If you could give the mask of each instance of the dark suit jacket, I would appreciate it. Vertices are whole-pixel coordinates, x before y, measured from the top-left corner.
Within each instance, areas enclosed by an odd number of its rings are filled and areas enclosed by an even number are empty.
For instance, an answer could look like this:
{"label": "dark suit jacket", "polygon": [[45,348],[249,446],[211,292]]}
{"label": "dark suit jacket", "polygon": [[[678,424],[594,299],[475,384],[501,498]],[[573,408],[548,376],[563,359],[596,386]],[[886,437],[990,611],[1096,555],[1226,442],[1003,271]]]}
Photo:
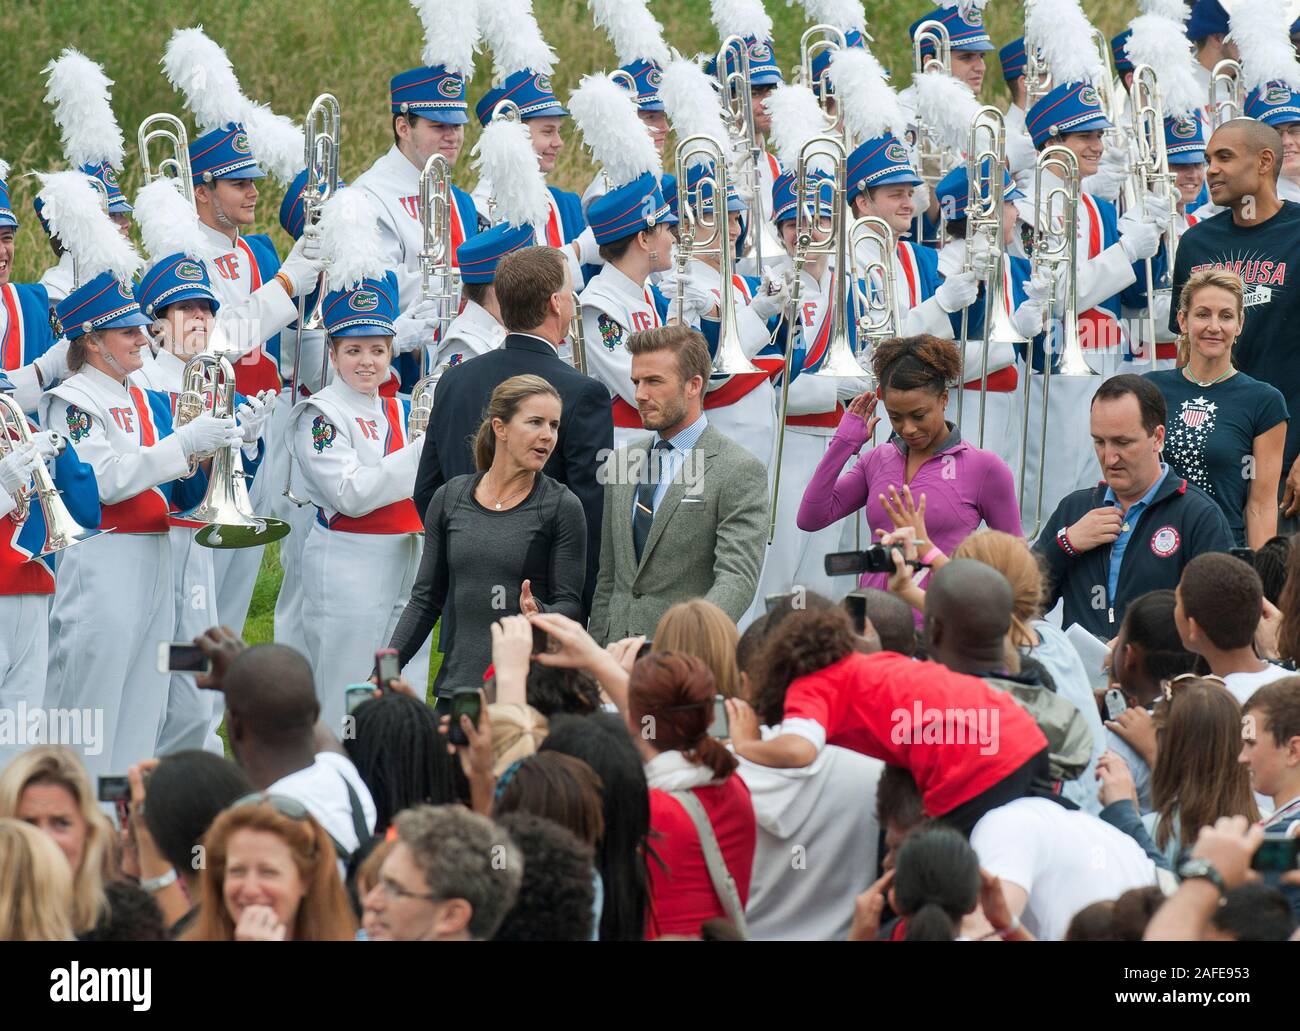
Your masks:
{"label": "dark suit jacket", "polygon": [[449,369],[439,378],[413,495],[418,511],[425,514],[435,491],[451,478],[476,471],[471,447],[494,389],[508,378],[525,374],[541,375],[559,391],[563,402],[558,444],[544,468],[546,475],[569,488],[583,504],[587,527],[587,574],[583,600],[584,612],[590,609],[599,562],[604,490],[598,479],[600,465],[613,446],[612,403],[607,389],[594,379],[580,373],[560,359],[554,348],[539,338],[510,333],[501,347]]}

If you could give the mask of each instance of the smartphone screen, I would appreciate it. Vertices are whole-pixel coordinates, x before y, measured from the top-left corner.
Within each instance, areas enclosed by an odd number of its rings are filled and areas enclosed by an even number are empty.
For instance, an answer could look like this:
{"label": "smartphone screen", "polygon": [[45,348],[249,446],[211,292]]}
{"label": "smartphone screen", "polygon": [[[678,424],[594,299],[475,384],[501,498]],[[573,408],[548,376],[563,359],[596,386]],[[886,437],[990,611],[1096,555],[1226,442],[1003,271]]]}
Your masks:
{"label": "smartphone screen", "polygon": [[707,732],[709,736],[718,739],[729,739],[729,721],[727,715],[724,695],[715,695],[713,718]]}
{"label": "smartphone screen", "polygon": [[480,718],[481,700],[477,690],[469,690],[455,692],[451,697],[451,718],[448,732],[450,743],[457,745],[468,745],[469,741],[460,724],[461,715],[468,716],[473,724],[477,727]]}
{"label": "smartphone screen", "polygon": [[120,776],[98,776],[98,801],[103,802],[109,802],[130,801],[130,789],[128,779],[124,774]]}
{"label": "smartphone screen", "polygon": [[347,685],[344,689],[345,699],[345,712],[349,715],[353,714],[359,706],[365,702],[374,698],[376,687],[372,683]]}
{"label": "smartphone screen", "polygon": [[1121,691],[1115,688],[1111,688],[1105,692],[1104,700],[1108,719],[1113,720],[1129,708]]}
{"label": "smartphone screen", "polygon": [[379,684],[381,688],[386,690],[390,681],[399,679],[401,674],[396,649],[381,649],[376,652],[376,667]]}
{"label": "smartphone screen", "polygon": [[1263,872],[1287,872],[1297,869],[1297,857],[1300,852],[1300,838],[1293,838],[1283,834],[1267,834],[1252,859],[1252,869]]}
{"label": "smartphone screen", "polygon": [[200,648],[192,644],[175,642],[161,642],[158,647],[158,655],[157,670],[163,673],[198,673],[205,674],[211,671],[210,661]]}

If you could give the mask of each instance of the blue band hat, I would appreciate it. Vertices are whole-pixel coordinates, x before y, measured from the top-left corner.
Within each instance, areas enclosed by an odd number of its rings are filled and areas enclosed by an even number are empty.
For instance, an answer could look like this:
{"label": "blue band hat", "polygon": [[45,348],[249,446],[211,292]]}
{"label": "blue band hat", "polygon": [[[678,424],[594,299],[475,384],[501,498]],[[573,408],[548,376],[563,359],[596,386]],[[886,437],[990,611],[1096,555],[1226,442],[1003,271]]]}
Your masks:
{"label": "blue band hat", "polygon": [[488,90],[475,106],[476,115],[483,126],[488,124],[497,105],[503,100],[509,100],[518,107],[522,119],[545,117],[567,117],[569,113],[560,103],[553,91],[551,80],[548,75],[525,69],[509,75],[500,85]]}
{"label": "blue band hat", "polygon": [[152,318],[169,305],[187,299],[203,299],[209,301],[214,314],[220,307],[219,302],[212,290],[210,278],[204,263],[184,253],[179,252],[162,258],[143,274],[134,291],[140,310]]}
{"label": "blue band hat", "polygon": [[[976,8],[971,10],[971,20],[963,19],[958,7],[940,7],[909,25],[909,36],[914,42],[917,30],[925,21],[938,21],[943,23],[948,31],[951,51],[990,51],[994,48],[983,22],[982,12]],[[925,41],[921,47],[922,58],[928,58],[936,56],[932,45]]]}
{"label": "blue band hat", "polygon": [[[970,186],[966,163],[961,163],[950,171],[939,183],[936,188],[936,197],[940,206],[941,217],[946,221],[965,220],[968,206]],[[1023,199],[1025,195],[1016,187],[1009,174],[1004,167],[1003,172],[1003,201],[1012,201]],[[988,158],[981,163],[981,172],[984,177],[988,175]]]}
{"label": "blue band hat", "polygon": [[597,244],[604,244],[623,239],[643,230],[651,229],[660,224],[675,224],[678,220],[671,210],[661,191],[657,178],[652,173],[646,172],[630,183],[612,190],[592,202],[587,213],[587,220]]}
{"label": "blue band hat", "polygon": [[102,161],[92,165],[83,165],[80,169],[84,174],[97,180],[104,188],[107,193],[109,214],[131,214],[134,208],[128,203],[119,186],[117,170],[106,162]]}
{"label": "blue band hat", "polygon": [[468,123],[465,80],[462,75],[449,71],[442,65],[413,68],[393,76],[390,82],[391,114],[415,115],[440,123],[456,125]]}
{"label": "blue band hat", "polygon": [[[287,188],[279,210],[279,220],[282,227],[295,241],[301,236],[304,226],[302,195],[307,181],[307,170],[303,169],[294,178]],[[339,190],[348,185],[341,177],[337,183]]]}
{"label": "blue band hat", "polygon": [[1227,34],[1230,28],[1228,14],[1217,0],[1197,0],[1187,23],[1186,35],[1190,40],[1199,41],[1212,35]]}
{"label": "blue band hat", "polygon": [[920,185],[922,180],[912,167],[906,147],[892,134],[885,134],[862,143],[852,151],[847,160],[847,199],[850,203],[857,195],[870,188],[901,183]]}
{"label": "blue band hat", "polygon": [[189,154],[194,185],[200,185],[224,178],[260,178],[265,175],[256,164],[244,125],[237,123],[227,123],[200,136],[189,144]]}
{"label": "blue band hat", "polygon": [[1069,133],[1113,128],[1102,112],[1097,91],[1090,83],[1070,82],[1055,87],[1029,109],[1026,118],[1026,126],[1035,147],[1040,149],[1053,139]]}
{"label": "blue band hat", "polygon": [[120,282],[107,270],[74,290],[57,305],[55,331],[73,341],[94,330],[146,326],[152,321],[143,314],[129,283]]}
{"label": "blue band hat", "polygon": [[629,64],[622,66],[620,70],[630,74],[637,87],[636,100],[639,109],[646,111],[664,111],[665,109],[660,92],[663,69],[656,63],[641,59],[637,59]]}
{"label": "blue band hat", "polygon": [[0,177],[0,228],[17,228],[20,224],[13,211],[6,181]]}
{"label": "blue band hat", "polygon": [[[701,185],[701,180],[713,175],[713,164],[709,162],[701,162],[689,167],[687,185],[690,190],[700,187],[700,200],[706,213],[712,210],[713,190],[712,182]],[[676,222],[679,215],[678,204],[679,196],[677,178],[665,176],[661,182],[662,194],[671,213],[672,222]],[[745,203],[733,189],[729,188],[727,203],[727,212],[743,212],[747,210]]]}
{"label": "blue band hat", "polygon": [[[753,87],[783,84],[784,79],[776,61],[774,46],[771,39],[760,40],[754,36],[747,36],[743,38],[747,48],[750,73],[750,82]],[[726,55],[726,69],[729,74],[735,74],[735,48],[728,48]],[[717,63],[715,54],[707,63],[705,71],[711,77],[716,75]]]}
{"label": "blue band hat", "polygon": [[466,240],[456,251],[456,258],[462,282],[473,284],[488,284],[493,282],[498,265],[507,255],[535,244],[535,229],[529,224],[513,227],[503,222]]}
{"label": "blue band hat", "polygon": [[1132,28],[1127,28],[1111,40],[1111,46],[1116,72],[1121,75],[1125,72],[1131,72],[1134,68],[1132,61],[1126,54],[1125,47],[1132,34]]}
{"label": "blue band hat", "polygon": [[[811,63],[812,89],[815,95],[822,96],[824,91],[830,95],[834,95],[834,87],[833,82],[826,78],[826,73],[831,64],[832,49],[828,48],[817,52]],[[866,49],[863,34],[856,29],[850,29],[845,32],[846,48]]]}
{"label": "blue band hat", "polygon": [[359,287],[349,290],[334,290],[327,293],[323,311],[326,333],[331,337],[356,336],[395,336],[394,323],[398,316],[397,296],[398,291],[395,273],[389,271],[380,279],[365,278]]}
{"label": "blue band hat", "polygon": [[1009,83],[1025,75],[1027,64],[1027,55],[1024,38],[1020,37],[1005,45],[999,51],[999,58],[1002,69],[1004,81]]}
{"label": "blue band hat", "polygon": [[[795,194],[795,175],[791,170],[780,174],[774,181],[772,189],[772,221],[777,224],[785,221],[794,220],[797,216],[797,206],[799,199]],[[833,217],[833,178],[828,174],[814,171],[812,175],[821,180],[818,190],[818,199],[819,215],[823,217]]]}
{"label": "blue band hat", "polygon": [[[1164,125],[1166,148],[1169,164],[1196,164],[1205,162],[1206,139],[1204,133],[1204,126],[1196,112],[1180,118],[1166,117]],[[1299,112],[1292,120],[1300,120]]]}
{"label": "blue band hat", "polygon": [[1274,81],[1252,90],[1245,101],[1243,114],[1272,126],[1300,122],[1300,94],[1293,93],[1285,83]]}

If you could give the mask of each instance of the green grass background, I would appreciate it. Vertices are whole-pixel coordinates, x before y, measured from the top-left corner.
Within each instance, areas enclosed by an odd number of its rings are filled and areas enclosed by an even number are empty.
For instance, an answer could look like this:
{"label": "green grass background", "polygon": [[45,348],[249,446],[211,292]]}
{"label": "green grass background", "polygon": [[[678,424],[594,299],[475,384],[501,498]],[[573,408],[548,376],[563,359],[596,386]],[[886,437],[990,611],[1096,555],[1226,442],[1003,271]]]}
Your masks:
{"label": "green grass background", "polygon": [[[421,23],[405,0],[328,0],[317,4],[240,0],[201,6],[201,18],[187,6],[153,0],[110,0],[92,5],[80,0],[6,0],[0,4],[0,156],[12,164],[9,183],[14,209],[20,220],[13,280],[33,282],[54,259],[30,206],[37,183],[25,173],[65,168],[58,132],[45,101],[44,66],[65,47],[74,46],[102,65],[111,80],[113,106],[127,141],[127,161],[120,181],[129,198],[141,185],[135,129],[152,112],[172,111],[191,123],[158,64],[172,29],[200,23],[228,52],[245,94],[299,121],[317,93],[328,90],[338,96],[342,112],[341,164],[344,178],[354,178],[391,145],[388,82],[392,74],[420,63]],[[560,56],[553,82],[563,101],[585,72],[615,67],[614,53],[604,33],[593,25],[586,0],[535,0],[534,9],[544,35]],[[911,80],[911,55],[906,26],[934,8],[928,0],[867,1],[866,8],[873,49],[901,89]],[[650,0],[650,9],[664,27],[665,40],[684,54],[714,49],[718,43],[706,0]],[[281,577],[277,546],[268,547],[244,632],[249,641],[271,640],[274,603]],[[765,0],[773,21],[778,62],[787,73],[798,61],[799,36],[807,26],[802,5]],[[580,192],[590,180],[593,167],[574,130],[569,128],[553,182]],[[1138,13],[1136,0],[1084,0],[1083,7],[1095,25],[1111,37]],[[996,46],[1022,34],[1022,6],[1012,0],[992,0],[985,17]],[[277,223],[282,190],[268,178],[262,181],[256,230],[270,233],[283,254],[291,243]],[[982,100],[1005,104],[1007,93],[992,52]],[[491,81],[490,56],[481,53],[469,90],[470,110]],[[474,182],[468,156],[479,129],[471,123],[456,178],[464,186]]]}

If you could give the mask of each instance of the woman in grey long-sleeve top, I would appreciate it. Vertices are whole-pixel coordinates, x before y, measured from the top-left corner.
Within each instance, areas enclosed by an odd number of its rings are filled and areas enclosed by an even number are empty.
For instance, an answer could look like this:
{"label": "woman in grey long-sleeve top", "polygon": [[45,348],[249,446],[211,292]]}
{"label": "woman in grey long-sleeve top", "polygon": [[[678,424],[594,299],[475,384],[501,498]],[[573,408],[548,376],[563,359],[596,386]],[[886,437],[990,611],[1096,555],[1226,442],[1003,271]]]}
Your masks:
{"label": "woman in grey long-sleeve top", "polygon": [[403,666],[414,655],[442,615],[439,646],[445,657],[434,686],[439,697],[479,686],[491,661],[491,623],[517,612],[556,611],[580,620],[586,556],[586,528],[582,504],[569,489],[540,472],[556,444],[562,404],[558,392],[542,377],[527,375],[510,378],[495,389],[473,447],[479,472],[451,479],[435,493],[425,516],[425,544],[418,576],[391,642]]}

